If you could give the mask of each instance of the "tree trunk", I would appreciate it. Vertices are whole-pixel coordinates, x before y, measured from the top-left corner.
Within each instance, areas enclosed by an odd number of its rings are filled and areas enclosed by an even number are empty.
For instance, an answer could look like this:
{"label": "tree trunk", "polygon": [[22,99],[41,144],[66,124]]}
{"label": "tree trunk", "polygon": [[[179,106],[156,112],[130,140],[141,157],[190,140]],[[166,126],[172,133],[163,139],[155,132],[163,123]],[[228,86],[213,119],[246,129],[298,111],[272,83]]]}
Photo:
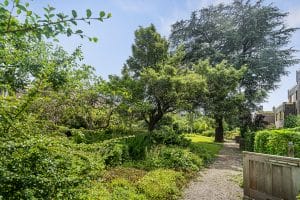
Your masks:
{"label": "tree trunk", "polygon": [[224,142],[224,133],[223,122],[223,118],[221,117],[219,117],[215,119],[217,127],[215,129],[215,142]]}
{"label": "tree trunk", "polygon": [[150,123],[148,125],[148,131],[151,132],[155,129],[155,122],[154,124],[151,120]]}

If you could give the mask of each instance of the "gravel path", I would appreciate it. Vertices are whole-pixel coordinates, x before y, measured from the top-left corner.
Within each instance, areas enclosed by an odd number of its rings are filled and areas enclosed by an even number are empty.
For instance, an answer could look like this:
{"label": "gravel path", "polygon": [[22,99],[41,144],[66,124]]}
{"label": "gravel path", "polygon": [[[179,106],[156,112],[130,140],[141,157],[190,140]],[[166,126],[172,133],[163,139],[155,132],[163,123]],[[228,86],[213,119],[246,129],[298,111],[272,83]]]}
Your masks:
{"label": "gravel path", "polygon": [[225,142],[224,146],[216,160],[209,168],[199,172],[198,177],[193,181],[189,185],[186,189],[184,193],[184,200],[241,200],[243,195],[243,190],[239,186],[236,180],[238,176],[242,176],[242,158],[241,153],[238,149],[238,144],[231,142]]}

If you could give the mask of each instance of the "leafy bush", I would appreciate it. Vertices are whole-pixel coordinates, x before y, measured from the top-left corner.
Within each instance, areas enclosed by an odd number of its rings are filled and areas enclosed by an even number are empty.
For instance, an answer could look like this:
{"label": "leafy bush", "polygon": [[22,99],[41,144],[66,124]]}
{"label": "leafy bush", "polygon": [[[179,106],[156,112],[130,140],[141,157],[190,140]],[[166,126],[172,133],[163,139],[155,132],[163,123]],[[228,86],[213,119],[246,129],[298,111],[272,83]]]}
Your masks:
{"label": "leafy bush", "polygon": [[156,130],[152,133],[151,138],[153,143],[156,144],[175,145],[186,147],[190,144],[190,142],[186,137],[185,139],[184,135],[178,134],[172,129],[168,127],[164,127],[164,128],[160,130]]}
{"label": "leafy bush", "polygon": [[146,168],[151,169],[164,168],[173,169],[181,171],[197,171],[201,168],[203,164],[202,159],[188,150],[177,147],[171,147],[161,146],[154,149],[149,153],[148,157],[145,162],[145,164]]}
{"label": "leafy bush", "polygon": [[93,180],[90,184],[86,185],[86,190],[80,194],[78,199],[87,200],[111,200],[111,193],[105,186],[102,182],[94,181]]}
{"label": "leafy bush", "polygon": [[110,186],[110,190],[112,191],[112,196],[111,200],[147,200],[146,196],[138,193],[136,188],[128,181],[124,179],[116,179],[112,181],[109,186]]}
{"label": "leafy bush", "polygon": [[298,126],[300,126],[300,116],[292,115],[288,115],[290,116],[285,117],[284,122],[284,128],[294,128]]}
{"label": "leafy bush", "polygon": [[107,170],[104,174],[102,178],[105,182],[110,182],[115,179],[121,179],[119,178],[125,179],[133,183],[137,182],[140,179],[146,174],[146,171],[140,169],[125,167],[120,166],[122,167],[118,167]]}
{"label": "leafy bush", "polygon": [[258,131],[255,136],[255,141],[254,150],[257,152],[286,156],[288,152],[288,143],[292,141],[294,145],[295,157],[300,157],[300,132],[298,132],[293,129],[282,129],[280,130],[268,130]]}
{"label": "leafy bush", "polygon": [[215,130],[214,129],[211,129],[207,130],[203,132],[202,133],[203,136],[210,137],[214,137],[215,135]]}
{"label": "leafy bush", "polygon": [[120,165],[124,162],[129,158],[128,147],[128,146],[122,143],[118,140],[117,140],[111,139],[113,140],[107,140],[102,143],[101,146],[102,147],[100,152],[103,157],[104,161],[105,161],[105,165],[110,166],[115,166]]}
{"label": "leafy bush", "polygon": [[155,200],[166,200],[177,199],[180,195],[180,188],[183,186],[184,180],[182,173],[171,170],[162,169],[158,169],[150,172],[146,175],[139,181],[138,186],[143,193],[150,199]]}
{"label": "leafy bush", "polygon": [[[108,140],[110,139],[123,137],[125,136],[136,135],[141,134],[139,133],[143,131],[137,130],[130,130],[122,128],[108,128],[110,129],[100,130],[96,130],[76,129],[69,129],[67,130],[71,131],[75,142],[80,143],[84,143],[89,144],[103,142],[104,140]],[[64,132],[66,132],[66,131],[65,129]]]}
{"label": "leafy bush", "polygon": [[0,150],[1,154],[0,161],[0,178],[1,182],[0,189],[0,195],[6,199],[59,199],[63,198],[68,199],[76,199],[82,190],[78,187],[87,183],[91,179],[98,177],[104,169],[104,162],[101,156],[89,151],[86,151],[78,145],[72,144],[67,138],[53,138],[42,136],[37,136],[24,140],[6,140],[1,137]]}
{"label": "leafy bush", "polygon": [[226,131],[224,136],[225,136],[226,139],[230,139],[231,140],[235,139],[235,137],[240,135],[240,133],[239,129],[232,129],[234,130]]}
{"label": "leafy bush", "polygon": [[130,137],[122,138],[123,144],[128,146],[128,151],[129,157],[133,160],[141,160],[145,158],[147,153],[147,150],[150,148],[151,144],[150,139],[150,135],[148,134],[141,134]]}
{"label": "leafy bush", "polygon": [[255,132],[251,132],[249,131],[245,133],[245,149],[246,151],[250,151],[253,152],[254,150],[255,136]]}

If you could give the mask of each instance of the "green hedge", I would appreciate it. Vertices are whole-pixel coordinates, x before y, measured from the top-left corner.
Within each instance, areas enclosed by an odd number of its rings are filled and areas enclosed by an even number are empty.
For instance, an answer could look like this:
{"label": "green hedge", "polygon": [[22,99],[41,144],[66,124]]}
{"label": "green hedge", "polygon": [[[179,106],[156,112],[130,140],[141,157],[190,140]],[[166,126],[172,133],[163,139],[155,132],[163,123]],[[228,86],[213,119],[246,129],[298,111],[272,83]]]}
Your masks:
{"label": "green hedge", "polygon": [[288,129],[268,130],[264,130],[256,132],[255,137],[255,141],[254,148],[255,152],[257,152],[276,155],[286,156],[288,153],[288,144],[291,140],[293,142],[294,146],[295,157],[300,157],[300,133],[299,128],[295,128],[293,129]]}

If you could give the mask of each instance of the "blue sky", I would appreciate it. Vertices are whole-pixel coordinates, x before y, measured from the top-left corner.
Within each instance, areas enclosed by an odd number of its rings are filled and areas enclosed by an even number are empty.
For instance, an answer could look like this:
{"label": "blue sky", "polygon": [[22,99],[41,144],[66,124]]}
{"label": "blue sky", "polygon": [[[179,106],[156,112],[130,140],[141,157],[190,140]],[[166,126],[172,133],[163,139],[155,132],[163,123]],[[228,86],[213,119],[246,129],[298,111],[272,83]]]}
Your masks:
{"label": "blue sky", "polygon": [[[90,26],[84,25],[80,27],[86,33],[91,36],[95,36],[99,38],[99,43],[92,43],[76,37],[60,37],[60,45],[70,52],[80,45],[82,45],[82,49],[85,57],[84,63],[92,65],[96,70],[97,74],[105,78],[110,74],[119,74],[124,63],[131,53],[131,48],[134,38],[134,31],[140,26],[147,26],[152,22],[157,28],[158,31],[167,38],[170,32],[170,25],[178,20],[188,18],[192,11],[212,4],[225,3],[231,2],[231,0],[86,0],[82,1],[74,0],[45,0],[41,1],[35,0],[31,2],[32,9],[37,12],[42,12],[42,7],[49,5],[54,6],[57,10],[68,14],[73,9],[77,10],[80,14],[85,15],[85,11],[88,7],[94,12],[98,14],[101,10],[112,13],[112,18],[101,23],[97,22],[91,24]],[[282,102],[287,100],[287,90],[296,84],[295,75],[296,70],[300,69],[299,65],[288,68],[290,72],[289,76],[283,77],[278,89],[270,93],[266,103],[263,104],[265,110],[271,110],[274,105],[277,106]],[[266,0],[265,3],[273,3],[283,11],[291,13],[286,21],[289,26],[300,27],[300,0]],[[291,46],[300,50],[300,30],[293,36]],[[300,59],[300,52],[294,55]]]}

